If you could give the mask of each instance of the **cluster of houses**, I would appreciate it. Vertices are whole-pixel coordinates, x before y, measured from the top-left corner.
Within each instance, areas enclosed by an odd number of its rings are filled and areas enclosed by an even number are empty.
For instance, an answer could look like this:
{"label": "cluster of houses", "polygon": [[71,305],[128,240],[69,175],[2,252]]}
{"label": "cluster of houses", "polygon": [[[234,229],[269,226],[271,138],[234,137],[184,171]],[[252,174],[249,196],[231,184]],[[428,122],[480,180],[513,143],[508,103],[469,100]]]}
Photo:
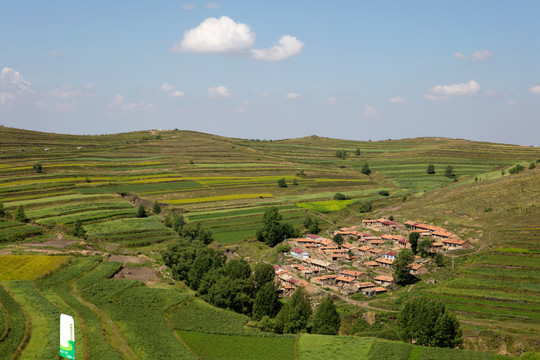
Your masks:
{"label": "cluster of houses", "polygon": [[[339,244],[332,240],[318,235],[310,235],[289,241],[292,246],[283,266],[274,265],[281,292],[284,296],[293,292],[297,287],[301,286],[311,293],[319,292],[323,287],[347,295],[360,292],[367,296],[385,292],[393,283],[393,264],[400,249],[409,248],[408,234],[412,231],[419,232],[421,236],[433,239],[431,251],[435,253],[445,251],[470,248],[471,244],[452,233],[440,227],[410,221],[402,224],[387,219],[363,220],[362,226],[344,227],[334,231],[332,235],[340,234],[344,243]],[[430,272],[426,266],[427,260],[416,256],[414,262],[409,265],[410,273],[419,276]],[[365,230],[371,230],[380,234],[375,236]]]}

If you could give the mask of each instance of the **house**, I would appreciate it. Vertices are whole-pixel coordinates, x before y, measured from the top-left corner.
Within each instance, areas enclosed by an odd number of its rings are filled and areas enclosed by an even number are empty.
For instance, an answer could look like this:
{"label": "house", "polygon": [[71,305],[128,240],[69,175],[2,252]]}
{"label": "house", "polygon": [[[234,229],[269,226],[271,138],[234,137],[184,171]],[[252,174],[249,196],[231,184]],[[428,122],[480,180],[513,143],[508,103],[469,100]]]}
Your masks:
{"label": "house", "polygon": [[380,264],[375,261],[370,261],[366,262],[363,264],[369,267],[375,267],[380,266],[378,265]]}
{"label": "house", "polygon": [[382,254],[383,250],[381,250],[383,249],[373,248],[369,250],[369,255],[372,256],[378,256]]}
{"label": "house", "polygon": [[323,271],[328,270],[328,269],[331,265],[331,263],[327,261],[316,259],[315,259],[311,261],[312,268],[313,267]]}
{"label": "house", "polygon": [[368,253],[368,252],[371,248],[367,246],[361,246],[363,247],[358,248],[358,255],[362,256],[366,256]]}
{"label": "house", "polygon": [[374,278],[375,283],[386,287],[391,285],[393,281],[393,277],[391,276],[379,275]]}
{"label": "house", "polygon": [[381,237],[377,236],[370,235],[368,236],[363,237],[363,239],[366,243],[367,242],[375,240],[381,240]]}
{"label": "house", "polygon": [[309,258],[309,254],[305,251],[299,248],[296,247],[290,250],[290,255],[300,260]]}
{"label": "house", "polygon": [[337,276],[338,275],[328,274],[330,275],[326,275],[314,277],[311,278],[310,281],[315,284],[318,284],[322,285],[326,282],[328,282],[334,280]]}
{"label": "house", "polygon": [[409,243],[407,239],[403,238],[399,240],[398,243],[399,246],[404,248],[408,247]]}
{"label": "house", "polygon": [[341,248],[347,251],[352,249],[355,246],[349,243],[345,243],[343,244],[342,244]]}
{"label": "house", "polygon": [[375,289],[375,287],[370,287],[366,288],[360,289],[363,295],[366,296],[370,297],[375,295],[376,294]]}
{"label": "house", "polygon": [[435,237],[441,239],[447,239],[453,236],[453,234],[447,231],[443,230],[437,230],[432,233],[433,237]]}
{"label": "house", "polygon": [[374,239],[376,240],[371,240],[368,242],[371,246],[375,246],[382,245],[384,242],[384,240],[380,239]]}
{"label": "house", "polygon": [[392,260],[392,261],[395,260],[395,256],[397,255],[397,252],[393,251],[390,251],[384,254],[384,258]]}
{"label": "house", "polygon": [[359,271],[344,269],[345,270],[341,270],[339,274],[343,276],[354,277],[355,279],[359,279],[360,277],[365,276],[365,274]]}
{"label": "house", "polygon": [[391,229],[395,229],[399,224],[396,222],[391,221],[386,219],[378,219],[378,223],[384,228]]}
{"label": "house", "polygon": [[409,265],[411,274],[417,276],[425,274],[429,272],[429,271],[424,265],[420,264],[414,264],[414,263]]}
{"label": "house", "polygon": [[389,234],[384,234],[380,236],[381,240],[386,241],[392,241],[393,239],[393,235]]}
{"label": "house", "polygon": [[441,242],[447,247],[448,250],[464,249],[468,249],[472,247],[472,246],[469,241],[463,240],[450,239],[446,239]]}
{"label": "house", "polygon": [[389,259],[384,257],[380,257],[375,260],[380,266],[388,268],[391,268],[394,261],[394,260]]}
{"label": "house", "polygon": [[318,240],[319,246],[326,247],[332,245],[338,246],[337,245],[337,244],[331,240],[330,239],[322,238]]}
{"label": "house", "polygon": [[306,234],[306,239],[308,239],[316,241],[323,239],[321,236],[313,234],[308,234],[307,236]]}
{"label": "house", "polygon": [[306,238],[305,239],[301,238],[296,240],[297,244],[306,246],[304,245],[312,244],[314,245],[316,243],[314,239]]}
{"label": "house", "polygon": [[374,290],[376,294],[387,292],[387,291],[388,290],[383,287],[375,287]]}
{"label": "house", "polygon": [[362,220],[362,225],[365,227],[369,227],[374,226],[378,224],[378,220],[374,220],[366,219],[367,220]]}
{"label": "house", "polygon": [[327,257],[333,261],[339,260],[340,261],[347,261],[349,258],[348,254],[340,252],[341,251],[333,251],[328,254],[327,253]]}
{"label": "house", "polygon": [[438,252],[442,251],[444,244],[441,242],[433,242],[430,249],[430,252],[434,253],[438,253]]}
{"label": "house", "polygon": [[371,282],[358,282],[360,283],[355,283],[355,284],[359,289],[363,289],[367,288],[374,287],[374,284]]}
{"label": "house", "polygon": [[351,285],[355,279],[354,277],[351,277],[339,275],[335,280],[338,285]]}

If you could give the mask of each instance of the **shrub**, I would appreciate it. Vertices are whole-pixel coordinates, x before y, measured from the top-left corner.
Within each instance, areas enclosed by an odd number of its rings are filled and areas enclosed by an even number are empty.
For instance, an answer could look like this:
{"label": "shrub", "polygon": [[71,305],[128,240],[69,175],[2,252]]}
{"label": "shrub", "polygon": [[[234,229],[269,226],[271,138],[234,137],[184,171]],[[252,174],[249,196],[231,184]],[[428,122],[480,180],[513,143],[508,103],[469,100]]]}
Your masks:
{"label": "shrub", "polygon": [[513,168],[509,169],[508,173],[509,172],[511,174],[517,174],[525,170],[525,168],[524,166],[520,164],[516,164]]}
{"label": "shrub", "polygon": [[143,205],[141,204],[140,204],[137,210],[136,215],[137,218],[143,218],[147,217],[146,211]]}
{"label": "shrub", "polygon": [[379,195],[384,196],[388,196],[390,195],[388,191],[386,190],[381,190],[377,193],[379,193]]}
{"label": "shrub", "polygon": [[370,202],[365,202],[360,205],[359,210],[360,213],[367,213],[372,211],[372,206]]}
{"label": "shrub", "polygon": [[347,196],[341,193],[336,193],[333,198],[335,199],[333,200],[345,200],[350,199]]}
{"label": "shrub", "polygon": [[285,178],[282,178],[278,180],[278,186],[281,188],[286,188],[287,186]]}
{"label": "shrub", "polygon": [[152,212],[155,214],[157,214],[161,213],[161,208],[158,202],[156,201],[153,206]]}
{"label": "shrub", "polygon": [[435,173],[434,165],[433,164],[429,164],[426,171],[427,174],[435,174]]}
{"label": "shrub", "polygon": [[293,187],[294,186],[297,186],[298,184],[298,182],[296,178],[294,178],[292,182]]}
{"label": "shrub", "polygon": [[453,166],[449,165],[448,165],[445,171],[445,176],[449,178],[455,178],[456,175],[455,175]]}
{"label": "shrub", "polygon": [[535,167],[536,169],[536,166],[534,162],[530,162],[529,167],[530,170],[534,169]]}
{"label": "shrub", "polygon": [[361,154],[360,150],[358,147],[355,152],[355,155],[360,156]]}
{"label": "shrub", "polygon": [[335,156],[338,158],[342,159],[346,159],[348,156],[348,154],[346,150],[340,149],[335,152]]}
{"label": "shrub", "polygon": [[371,171],[367,162],[362,166],[361,170],[362,174],[366,175],[370,175],[371,173]]}
{"label": "shrub", "polygon": [[25,223],[29,221],[30,220],[26,217],[25,212],[23,206],[19,206],[15,215],[15,220],[21,222]]}
{"label": "shrub", "polygon": [[43,168],[41,164],[39,163],[38,163],[33,166],[34,171],[36,171],[36,173],[41,173],[43,172]]}

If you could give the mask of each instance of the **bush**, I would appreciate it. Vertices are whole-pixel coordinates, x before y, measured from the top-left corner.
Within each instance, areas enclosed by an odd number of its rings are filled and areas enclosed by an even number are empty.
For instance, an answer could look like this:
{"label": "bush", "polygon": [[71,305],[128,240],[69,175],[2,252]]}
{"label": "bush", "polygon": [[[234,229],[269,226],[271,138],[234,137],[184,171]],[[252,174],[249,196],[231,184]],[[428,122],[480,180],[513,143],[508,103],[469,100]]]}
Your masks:
{"label": "bush", "polygon": [[15,215],[15,220],[21,222],[25,223],[29,221],[30,220],[26,217],[25,212],[23,206],[19,206]]}
{"label": "bush", "polygon": [[143,205],[141,204],[140,204],[137,210],[136,215],[137,218],[143,218],[147,217],[146,211]]}
{"label": "bush", "polygon": [[435,174],[435,173],[434,165],[433,164],[429,164],[426,171],[427,174]]}
{"label": "bush", "polygon": [[285,178],[282,178],[278,180],[278,186],[281,188],[286,188],[287,186]]}
{"label": "bush", "polygon": [[379,195],[384,196],[388,196],[391,194],[386,190],[381,190],[377,193],[379,193]]}
{"label": "bush", "polygon": [[367,213],[372,211],[372,206],[370,202],[365,202],[360,205],[359,210],[360,213]]}
{"label": "bush", "polygon": [[456,176],[454,172],[454,170],[453,166],[449,165],[448,165],[445,171],[445,176],[449,178],[455,178]]}
{"label": "bush", "polygon": [[361,170],[362,174],[366,175],[370,175],[371,173],[371,171],[367,162],[362,166]]}
{"label": "bush", "polygon": [[347,200],[350,198],[345,195],[341,193],[336,193],[333,198],[335,200]]}
{"label": "bush", "polygon": [[36,173],[41,173],[43,172],[43,168],[41,164],[39,163],[38,163],[33,166],[34,171],[36,171]]}
{"label": "bush", "polygon": [[359,148],[357,148],[355,152],[355,155],[360,156],[361,154],[361,152]]}
{"label": "bush", "polygon": [[535,168],[536,168],[536,166],[534,162],[530,162],[529,166],[529,170],[531,170]]}
{"label": "bush", "polygon": [[153,206],[152,212],[155,214],[157,214],[161,213],[161,207],[157,201],[156,201]]}
{"label": "bush", "polygon": [[346,150],[339,149],[341,150],[337,150],[335,154],[336,157],[341,159],[345,159],[349,156],[348,155]]}
{"label": "bush", "polygon": [[508,173],[509,172],[511,174],[517,174],[525,170],[525,168],[524,166],[520,164],[516,164],[513,168],[509,169]]}

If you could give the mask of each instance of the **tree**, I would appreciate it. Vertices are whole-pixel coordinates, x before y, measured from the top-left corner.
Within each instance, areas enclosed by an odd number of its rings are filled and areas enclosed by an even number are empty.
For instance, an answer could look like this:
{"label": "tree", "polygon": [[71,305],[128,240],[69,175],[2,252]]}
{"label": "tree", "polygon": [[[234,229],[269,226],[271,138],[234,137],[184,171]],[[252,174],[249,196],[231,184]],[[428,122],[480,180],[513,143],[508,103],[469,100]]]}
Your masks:
{"label": "tree", "polygon": [[360,156],[361,154],[360,150],[358,147],[355,152],[355,155]]}
{"label": "tree", "polygon": [[455,178],[456,175],[455,175],[453,166],[449,165],[448,165],[445,171],[445,176],[449,178]]}
{"label": "tree", "polygon": [[435,262],[438,267],[440,267],[444,266],[444,258],[442,254],[441,253],[437,253],[435,256]]}
{"label": "tree", "polygon": [[338,201],[346,200],[349,198],[345,195],[341,193],[336,193],[333,198],[335,200],[340,200]]}
{"label": "tree", "polygon": [[277,207],[266,208],[263,218],[263,228],[257,231],[256,236],[259,241],[265,242],[268,246],[273,247],[282,241],[289,237],[295,236],[297,232],[290,223],[281,223],[282,216],[278,211]]}
{"label": "tree", "polygon": [[281,304],[277,295],[275,286],[273,282],[268,282],[263,285],[259,291],[257,292],[253,306],[253,313],[252,317],[256,320],[260,320],[264,316],[274,317],[278,313],[280,309]]}
{"label": "tree", "polygon": [[4,208],[4,205],[1,201],[0,203],[0,217],[2,217],[6,216],[6,212]]}
{"label": "tree", "polygon": [[287,186],[285,178],[282,178],[278,180],[278,186],[281,188],[286,188]]}
{"label": "tree", "polygon": [[297,333],[305,329],[309,318],[312,312],[310,300],[302,287],[298,287],[295,292],[278,314],[276,318],[276,327],[278,332],[291,333]]}
{"label": "tree", "polygon": [[436,174],[435,169],[433,164],[429,164],[427,167],[426,173],[429,174]]}
{"label": "tree", "polygon": [[273,265],[268,263],[261,263],[256,264],[254,269],[253,278],[254,283],[256,290],[260,290],[266,283],[273,282],[275,277],[275,271]]}
{"label": "tree", "polygon": [[225,265],[224,269],[225,275],[235,279],[243,279],[245,280],[249,278],[251,274],[251,269],[248,263],[243,259],[232,259]]}
{"label": "tree", "polygon": [[411,249],[414,254],[417,254],[418,252],[418,240],[420,236],[420,233],[416,232],[411,232],[409,235],[409,242],[411,246]]}
{"label": "tree", "polygon": [[529,166],[529,170],[531,170],[535,168],[536,168],[536,164],[534,162],[530,162]]}
{"label": "tree", "polygon": [[39,163],[38,163],[34,165],[33,168],[36,173],[41,173],[43,172],[43,168],[41,164]]}
{"label": "tree", "polygon": [[516,164],[514,167],[510,168],[508,172],[513,175],[513,174],[517,174],[525,170],[525,168],[524,166],[520,164]]}
{"label": "tree", "polygon": [[463,341],[462,333],[459,322],[454,314],[450,313],[442,303],[421,297],[408,300],[398,314],[397,323],[399,327],[400,337],[405,341],[418,345],[444,347],[454,348],[462,345]]}
{"label": "tree", "polygon": [[405,285],[413,282],[415,277],[410,274],[410,269],[409,265],[413,262],[414,256],[412,252],[408,249],[404,249],[399,252],[393,264],[394,268],[394,280],[397,284],[401,285]]}
{"label": "tree", "polygon": [[342,159],[346,159],[348,156],[348,154],[346,150],[340,149],[335,151],[335,156],[338,158]]}
{"label": "tree", "polygon": [[338,233],[333,236],[333,241],[337,243],[340,247],[342,245],[344,240],[342,235]]}
{"label": "tree", "polygon": [[392,215],[390,215],[388,219],[391,221],[394,221],[394,216]]}
{"label": "tree", "polygon": [[298,182],[296,178],[293,178],[292,184],[293,186],[297,186],[298,184]]}
{"label": "tree", "polygon": [[15,214],[15,220],[21,222],[25,223],[29,221],[30,220],[26,217],[25,212],[23,206],[19,206]]}
{"label": "tree", "polygon": [[381,190],[377,193],[379,193],[379,195],[384,196],[388,196],[391,194],[386,190]]}
{"label": "tree", "polygon": [[336,309],[334,302],[330,294],[321,302],[314,315],[313,320],[312,332],[314,333],[328,335],[334,335],[338,334],[339,328],[341,323],[339,314]]}
{"label": "tree", "polygon": [[426,257],[429,255],[431,247],[433,242],[432,239],[426,238],[427,239],[423,239],[418,245],[418,250],[420,254],[420,256],[425,257]]}
{"label": "tree", "polygon": [[364,164],[361,169],[362,174],[369,175],[371,174],[371,171],[367,162],[365,163]]}
{"label": "tree", "polygon": [[143,205],[141,204],[140,204],[137,210],[136,215],[137,218],[143,218],[147,217],[146,211]]}
{"label": "tree", "polygon": [[85,238],[86,232],[79,219],[78,221],[78,218],[75,222],[73,232],[72,230],[72,235],[79,238]]}
{"label": "tree", "polygon": [[161,207],[157,201],[156,201],[153,206],[152,212],[155,214],[157,214],[161,213]]}
{"label": "tree", "polygon": [[304,221],[304,226],[310,234],[318,234],[321,229],[320,228],[319,218],[311,216],[307,215]]}

